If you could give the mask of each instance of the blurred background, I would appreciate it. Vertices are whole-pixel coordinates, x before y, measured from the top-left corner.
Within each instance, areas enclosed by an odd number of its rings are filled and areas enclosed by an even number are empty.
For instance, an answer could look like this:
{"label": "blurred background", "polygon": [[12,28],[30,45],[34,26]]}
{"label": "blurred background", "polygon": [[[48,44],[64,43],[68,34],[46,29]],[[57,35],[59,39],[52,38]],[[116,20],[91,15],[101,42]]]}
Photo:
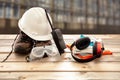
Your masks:
{"label": "blurred background", "polygon": [[12,34],[17,33],[19,32],[18,25],[17,26],[18,21],[24,12],[28,9],[32,7],[37,7],[39,6],[44,8],[48,10],[48,11],[52,17],[53,23],[55,27],[56,28],[60,28],[63,32],[65,34],[75,34],[79,33],[88,34],[120,34],[120,0],[0,0],[0,34],[8,34],[8,33]]}

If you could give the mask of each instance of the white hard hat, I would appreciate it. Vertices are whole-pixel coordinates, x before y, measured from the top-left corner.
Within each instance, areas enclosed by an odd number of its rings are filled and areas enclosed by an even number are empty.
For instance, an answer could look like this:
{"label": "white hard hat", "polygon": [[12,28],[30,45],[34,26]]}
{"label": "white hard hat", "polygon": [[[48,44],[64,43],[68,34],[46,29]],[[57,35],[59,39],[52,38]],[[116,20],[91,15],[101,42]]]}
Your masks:
{"label": "white hard hat", "polygon": [[[25,12],[20,20],[19,19],[18,25],[21,31],[22,31],[30,37],[35,40],[41,41],[50,40],[52,38],[51,33],[52,30],[50,25],[47,19],[46,14],[44,9],[39,7],[35,7],[31,8]],[[50,16],[48,13],[51,23],[52,23],[52,21]]]}

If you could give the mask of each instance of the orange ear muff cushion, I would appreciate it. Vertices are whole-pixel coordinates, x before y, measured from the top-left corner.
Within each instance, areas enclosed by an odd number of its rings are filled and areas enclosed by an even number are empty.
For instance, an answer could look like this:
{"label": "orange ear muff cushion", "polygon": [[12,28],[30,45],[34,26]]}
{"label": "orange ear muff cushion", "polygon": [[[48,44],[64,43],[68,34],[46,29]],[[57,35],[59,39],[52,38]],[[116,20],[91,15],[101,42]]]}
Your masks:
{"label": "orange ear muff cushion", "polygon": [[96,55],[97,53],[97,42],[95,42],[93,46],[93,55]]}
{"label": "orange ear muff cushion", "polygon": [[100,53],[101,55],[102,51],[102,44],[99,42],[97,42],[97,53],[99,54]]}
{"label": "orange ear muff cushion", "polygon": [[93,47],[93,56],[96,55],[98,56],[96,57],[101,57],[102,51],[102,44],[99,42],[95,42],[94,46]]}

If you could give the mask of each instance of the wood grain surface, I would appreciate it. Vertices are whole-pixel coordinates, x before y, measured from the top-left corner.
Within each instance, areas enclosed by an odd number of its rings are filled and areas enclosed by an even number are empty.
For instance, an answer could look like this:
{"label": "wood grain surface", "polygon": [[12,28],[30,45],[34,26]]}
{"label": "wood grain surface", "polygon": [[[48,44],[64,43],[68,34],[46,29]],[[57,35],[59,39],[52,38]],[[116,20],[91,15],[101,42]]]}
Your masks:
{"label": "wood grain surface", "polygon": [[[86,36],[98,38],[102,39],[104,43],[105,49],[111,50],[114,53],[111,55],[105,55],[93,61],[86,63],[79,63],[75,61],[74,60],[69,52],[69,51],[63,54],[64,55],[58,56],[56,59],[55,57],[47,58],[42,59],[31,62],[26,62],[25,57],[27,56],[19,56],[14,53],[10,56],[6,62],[2,63],[0,63],[0,80],[120,80],[120,35],[116,35],[112,34],[108,35],[109,34],[103,35],[95,35],[91,34],[93,35],[88,35]],[[0,35],[0,61],[2,61],[8,54],[11,50],[11,46],[16,35]],[[65,42],[68,43],[72,43],[74,40],[78,39],[80,35],[64,35]]]}

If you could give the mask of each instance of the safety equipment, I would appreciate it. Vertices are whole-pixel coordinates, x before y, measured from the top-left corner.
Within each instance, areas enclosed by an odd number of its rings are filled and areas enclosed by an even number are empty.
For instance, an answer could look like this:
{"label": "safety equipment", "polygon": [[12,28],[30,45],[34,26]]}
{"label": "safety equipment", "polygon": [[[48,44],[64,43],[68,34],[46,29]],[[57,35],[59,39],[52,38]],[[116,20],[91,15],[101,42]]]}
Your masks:
{"label": "safety equipment", "polygon": [[[55,41],[56,47],[57,47],[60,54],[64,53],[64,50],[66,47],[62,34],[61,30],[59,29],[54,29],[53,27],[51,18],[47,12],[47,11],[42,8],[38,7],[33,7],[35,8],[32,8],[26,11],[23,15],[21,19],[19,20],[18,25],[21,31],[31,38],[34,39],[34,40],[31,40],[34,42],[35,39],[37,41],[45,41],[50,40],[53,36],[54,43]],[[11,54],[12,54],[14,45],[16,40],[17,40],[18,35],[17,35],[12,45],[12,49],[8,56],[2,61],[2,62],[6,61]],[[38,48],[32,50],[35,50],[31,52],[33,52],[37,49],[38,51]],[[29,52],[31,50],[31,46],[30,44],[30,48]],[[43,50],[45,50],[44,48]],[[47,48],[46,50],[48,50]]]}
{"label": "safety equipment", "polygon": [[30,55],[26,57],[27,62],[34,61],[32,60],[40,59],[44,57],[44,55],[47,55],[49,57],[53,57],[57,55],[58,53],[56,48],[55,50],[55,46],[51,45],[43,45],[45,46],[33,47],[33,48]]}
{"label": "safety equipment", "polygon": [[20,31],[16,36],[11,47],[12,47],[12,48],[8,55],[2,62],[5,62],[9,57],[12,53],[14,51],[16,54],[21,55],[25,55],[29,54],[33,46],[33,39],[32,39],[23,32],[20,30]]}
{"label": "safety equipment", "polygon": [[[45,12],[43,8],[38,7],[35,7],[31,8],[25,12],[20,20],[19,19],[18,25],[20,29],[21,30],[30,37],[35,40],[36,40],[40,41],[51,40],[52,36],[51,35],[51,30],[52,32],[49,22],[47,20]],[[52,25],[52,20],[48,13],[47,13],[50,19]]]}
{"label": "safety equipment", "polygon": [[57,47],[60,54],[64,53],[64,50],[66,47],[62,34],[62,33],[60,29],[54,29],[52,23],[51,23],[49,15],[48,15],[46,10],[45,9],[47,20],[48,18],[48,21],[52,30],[52,33],[51,31],[53,39]]}
{"label": "safety equipment", "polygon": [[[72,57],[78,62],[88,62],[100,57],[101,57],[102,53],[104,49],[103,44],[101,42],[97,42],[97,40],[94,44],[92,48],[92,46],[88,46],[90,45],[90,41],[89,37],[85,37],[80,39],[79,39],[74,42],[71,46],[70,48]],[[90,48],[92,52],[87,52],[86,54],[88,54],[83,56],[84,53],[85,55],[84,51],[82,51],[87,49],[88,49],[90,50]],[[74,50],[77,49],[77,51]]]}
{"label": "safety equipment", "polygon": [[19,35],[15,42],[14,48],[14,52],[20,55],[26,55],[30,53],[33,46],[33,40],[23,32],[21,30],[19,34]]}
{"label": "safety equipment", "polygon": [[33,47],[33,48],[30,55],[25,59],[28,61],[28,62],[33,60],[41,58],[46,54],[48,56],[58,55],[57,54],[58,52],[56,53],[51,50],[52,49],[54,48],[54,51],[55,49],[56,51],[55,47],[56,47],[57,47],[58,50],[61,55],[63,53],[65,48],[66,48],[65,42],[64,42],[62,34],[60,30],[61,29],[54,29],[50,19],[51,19],[46,10],[44,8],[44,11],[46,15],[47,22],[49,23],[50,27],[52,30],[52,32],[51,32],[55,45],[57,46],[53,47],[54,46],[50,47],[50,45],[47,49],[47,47],[35,47],[37,46]]}

